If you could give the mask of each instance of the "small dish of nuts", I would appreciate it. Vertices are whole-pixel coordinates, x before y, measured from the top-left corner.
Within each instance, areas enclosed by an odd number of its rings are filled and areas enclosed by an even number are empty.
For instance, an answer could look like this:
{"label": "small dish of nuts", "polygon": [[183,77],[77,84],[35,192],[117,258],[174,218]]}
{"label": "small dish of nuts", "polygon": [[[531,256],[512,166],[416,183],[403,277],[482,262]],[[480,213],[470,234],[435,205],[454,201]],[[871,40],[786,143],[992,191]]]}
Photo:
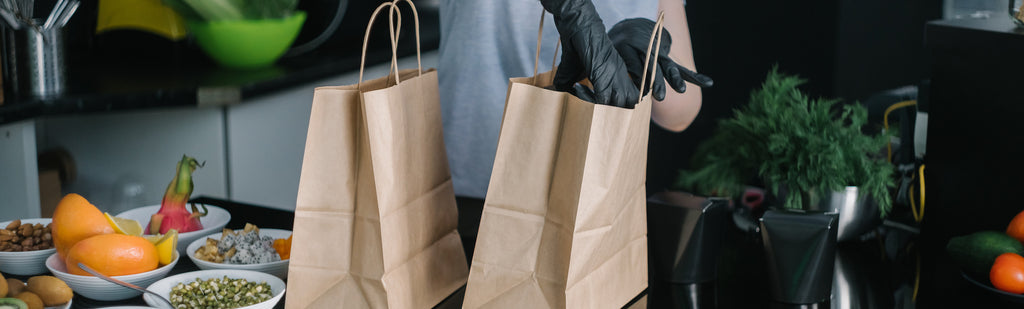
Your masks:
{"label": "small dish of nuts", "polygon": [[[200,270],[227,269],[234,269],[258,271],[274,275],[282,279],[287,279],[289,263],[288,259],[281,260],[279,255],[272,246],[273,239],[285,239],[292,235],[292,231],[287,230],[264,228],[257,228],[253,225],[247,224],[248,229],[238,230],[225,229],[221,233],[211,234],[193,241],[187,248],[185,253]],[[211,251],[215,254],[222,254],[219,261],[212,255]],[[241,256],[246,258],[231,261]],[[227,256],[226,252],[235,252]],[[274,255],[267,259],[266,255]]]}
{"label": "small dish of nuts", "polygon": [[35,218],[33,219],[23,219],[4,222],[0,222],[0,268],[0,272],[17,275],[36,275],[48,272],[45,263],[46,258],[56,252],[53,244],[51,232],[51,218]]}
{"label": "small dish of nuts", "polygon": [[[215,270],[202,270],[183,273],[168,277],[155,282],[146,288],[151,291],[168,299],[177,308],[227,308],[250,309],[273,309],[283,297],[287,286],[284,281],[276,276],[262,272],[237,269],[217,269]],[[157,306],[161,304],[152,294],[143,294],[143,299],[148,305]]]}

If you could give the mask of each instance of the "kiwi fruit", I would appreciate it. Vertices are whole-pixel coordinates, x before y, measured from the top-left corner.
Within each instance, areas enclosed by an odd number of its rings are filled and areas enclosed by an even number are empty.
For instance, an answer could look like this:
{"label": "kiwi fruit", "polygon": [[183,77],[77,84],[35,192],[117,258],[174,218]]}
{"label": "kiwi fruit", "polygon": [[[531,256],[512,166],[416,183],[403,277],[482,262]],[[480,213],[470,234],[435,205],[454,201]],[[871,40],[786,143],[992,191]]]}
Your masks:
{"label": "kiwi fruit", "polygon": [[73,291],[66,283],[58,278],[51,276],[35,276],[28,279],[27,286],[27,291],[31,292],[38,296],[46,306],[55,306],[64,304],[71,300],[73,296]]}
{"label": "kiwi fruit", "polygon": [[[25,290],[25,283],[18,279],[12,278],[8,278],[4,281],[6,281],[7,291],[7,295],[12,296],[16,295]],[[0,283],[0,287],[4,284]]]}
{"label": "kiwi fruit", "polygon": [[24,302],[27,306],[25,307],[28,309],[44,309],[43,303],[39,296],[33,293],[28,291],[24,291],[15,296],[15,298],[20,300]]}
{"label": "kiwi fruit", "polygon": [[9,293],[8,292],[8,281],[4,278],[2,274],[0,274],[0,298],[6,297]]}
{"label": "kiwi fruit", "polygon": [[29,309],[28,304],[21,300],[16,298],[0,298],[0,309]]}

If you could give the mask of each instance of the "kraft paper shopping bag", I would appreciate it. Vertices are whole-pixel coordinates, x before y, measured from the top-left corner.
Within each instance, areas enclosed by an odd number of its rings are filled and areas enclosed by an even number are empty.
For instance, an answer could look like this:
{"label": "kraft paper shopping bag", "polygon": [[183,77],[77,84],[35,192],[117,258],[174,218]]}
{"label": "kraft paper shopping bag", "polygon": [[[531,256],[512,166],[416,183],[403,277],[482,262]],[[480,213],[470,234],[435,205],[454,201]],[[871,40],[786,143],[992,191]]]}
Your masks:
{"label": "kraft paper shopping bag", "polygon": [[[431,308],[466,283],[468,267],[457,228],[457,211],[443,140],[437,78],[435,70],[399,70],[395,67],[397,35],[391,18],[393,75],[362,82],[363,64],[360,68],[360,84],[315,89],[298,192],[288,284],[287,308]],[[374,17],[386,8],[394,15],[399,1],[380,5],[374,13]],[[364,38],[363,57],[365,61],[366,44]]]}
{"label": "kraft paper shopping bag", "polygon": [[[646,192],[645,187],[647,147],[652,99],[647,95],[632,109],[590,103],[568,93],[549,90],[554,75],[554,71],[530,77],[511,79],[492,174],[480,224],[465,297],[464,308],[621,308],[647,287]],[[660,33],[662,17],[654,28]]]}

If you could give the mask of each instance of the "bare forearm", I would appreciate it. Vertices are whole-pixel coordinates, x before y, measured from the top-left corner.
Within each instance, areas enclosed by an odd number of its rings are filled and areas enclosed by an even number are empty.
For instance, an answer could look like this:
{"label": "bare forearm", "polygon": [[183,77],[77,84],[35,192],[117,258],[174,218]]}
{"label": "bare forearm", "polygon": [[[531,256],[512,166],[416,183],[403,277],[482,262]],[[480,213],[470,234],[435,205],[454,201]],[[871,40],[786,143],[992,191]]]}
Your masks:
{"label": "bare forearm", "polygon": [[[699,112],[702,102],[701,88],[694,84],[687,82],[686,92],[680,93],[668,90],[664,100],[653,105],[652,120],[660,126],[670,131],[679,132],[687,128],[693,121]],[[673,40],[669,56],[677,63],[693,71],[697,71],[693,57],[691,41],[684,6],[681,0],[660,0],[659,9],[665,12],[664,28],[672,35]]]}

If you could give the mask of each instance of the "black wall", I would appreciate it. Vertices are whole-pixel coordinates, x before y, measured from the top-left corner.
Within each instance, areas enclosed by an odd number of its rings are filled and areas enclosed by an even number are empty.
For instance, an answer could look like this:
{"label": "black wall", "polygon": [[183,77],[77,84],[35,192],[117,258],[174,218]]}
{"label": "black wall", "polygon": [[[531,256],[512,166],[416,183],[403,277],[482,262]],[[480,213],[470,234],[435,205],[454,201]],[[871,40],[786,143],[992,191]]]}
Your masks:
{"label": "black wall", "polygon": [[759,86],[770,68],[777,63],[782,72],[798,75],[810,81],[801,89],[815,97],[838,97],[850,101],[863,100],[874,93],[907,85],[917,85],[927,74],[923,39],[925,22],[941,18],[941,1],[911,0],[854,0],[832,1],[811,0],[769,1],[742,0],[738,1],[688,0],[686,8],[698,71],[714,78],[715,86],[704,90],[703,108],[692,126],[681,133],[670,133],[653,125],[649,152],[648,173],[649,191],[654,192],[671,187],[681,168],[686,168],[696,146],[712,134],[718,119],[730,117],[733,109],[746,103],[751,91]]}

